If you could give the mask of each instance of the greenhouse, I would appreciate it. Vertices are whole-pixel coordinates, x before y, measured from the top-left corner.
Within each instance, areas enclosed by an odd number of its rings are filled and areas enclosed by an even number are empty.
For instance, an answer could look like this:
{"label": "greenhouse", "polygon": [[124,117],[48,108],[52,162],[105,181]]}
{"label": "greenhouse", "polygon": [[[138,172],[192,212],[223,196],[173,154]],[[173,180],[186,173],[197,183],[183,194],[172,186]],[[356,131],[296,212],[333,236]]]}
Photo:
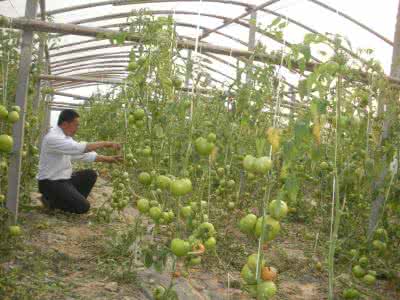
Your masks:
{"label": "greenhouse", "polygon": [[393,0],[372,1],[338,0],[92,0],[81,1],[0,0],[0,299],[88,300],[179,299],[295,299],[315,300],[330,299],[400,299],[400,198],[400,137],[400,2]]}

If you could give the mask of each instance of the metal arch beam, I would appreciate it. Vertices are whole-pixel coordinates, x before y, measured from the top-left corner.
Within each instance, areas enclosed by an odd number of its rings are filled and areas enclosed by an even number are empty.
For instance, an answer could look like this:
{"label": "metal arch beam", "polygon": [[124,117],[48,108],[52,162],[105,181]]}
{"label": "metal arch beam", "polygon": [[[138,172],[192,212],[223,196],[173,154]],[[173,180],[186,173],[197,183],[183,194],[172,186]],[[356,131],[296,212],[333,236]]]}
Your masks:
{"label": "metal arch beam", "polygon": [[[103,59],[112,58],[123,58],[127,57],[126,55],[118,56],[111,55],[114,53],[104,53],[104,54],[85,56],[87,57],[79,57],[70,62],[73,64],[83,60],[86,61],[93,60],[97,60],[103,58]],[[218,57],[208,53],[201,53],[199,54],[204,55],[228,65],[233,68],[237,69],[237,66],[226,61],[221,58]],[[283,81],[284,83],[295,90],[298,88],[292,85],[288,82],[284,80]],[[131,51],[123,51],[118,53],[124,53],[128,55]]]}
{"label": "metal arch beam", "polygon": [[90,97],[88,97],[80,95],[68,93],[58,92],[56,91],[52,92],[54,91],[48,93],[50,94],[66,97],[73,98],[74,100],[76,99],[80,100],[84,100],[86,101],[90,99]]}
{"label": "metal arch beam", "polygon": [[[99,17],[92,18],[76,21],[71,24],[80,24],[89,22],[93,22],[111,19],[118,18],[126,17],[132,14],[129,13],[119,13],[121,14],[116,14]],[[150,11],[150,13],[157,14],[169,14],[173,13],[178,14],[194,14],[193,12],[181,11],[159,10],[161,11]],[[278,40],[272,36],[264,33],[257,29],[257,31],[266,36],[270,38],[275,40],[276,42],[290,46],[290,43],[286,41],[283,42]],[[232,20],[219,15],[207,14],[202,14],[205,16],[227,20]],[[249,24],[237,20],[236,23],[245,27],[251,28]],[[128,23],[119,24],[102,26],[104,28],[114,27],[115,26],[128,25]],[[239,41],[238,42],[246,46],[247,46],[247,42]],[[228,38],[235,40],[232,36],[227,35]],[[194,26],[191,24],[184,24],[187,26]],[[312,58],[318,62],[320,61],[315,58]],[[93,42],[98,40],[94,38]],[[85,42],[90,42],[89,40]],[[207,28],[204,29],[208,30]]]}
{"label": "metal arch beam", "polygon": [[[117,69],[126,70],[128,66],[129,65],[117,65],[112,63],[123,62],[129,63],[129,61],[110,61],[111,65],[105,64],[107,65],[97,65],[93,63],[85,64],[77,67],[73,67],[68,69],[63,69],[62,72],[57,72],[57,70],[53,70],[53,74],[56,75],[60,75],[80,70],[90,69],[94,68],[105,69],[111,68],[109,69]],[[204,64],[200,64],[200,66],[205,68],[220,75],[232,80],[236,80],[234,78],[213,68],[208,66]]]}
{"label": "metal arch beam", "polygon": [[[70,62],[67,67],[60,69],[63,69],[71,67],[69,64],[75,64],[81,61],[86,61],[102,59],[127,58],[127,55],[123,55],[117,56],[107,53],[105,54],[98,55],[94,55],[83,57],[79,57],[75,59],[70,61]],[[202,55],[209,56],[214,59],[230,66],[234,68],[236,68],[236,66],[224,60],[209,54],[205,53],[201,53]],[[213,70],[211,71],[215,70],[217,73],[221,73],[220,72],[216,70],[206,66],[206,68]],[[126,52],[119,52],[122,53],[129,54],[130,52],[128,51]],[[63,66],[67,64],[62,64],[59,66]],[[109,61],[104,61],[107,62]]]}
{"label": "metal arch beam", "polygon": [[[8,18],[3,16],[1,19],[1,26],[6,27],[11,25],[15,28],[20,29],[30,28],[35,31],[66,33],[96,37],[100,34],[107,35],[114,35],[119,33],[112,30],[104,30],[96,28],[66,24],[55,23],[51,23],[23,18]],[[260,61],[272,64],[280,64],[280,57],[274,54],[258,53],[254,53],[248,50],[232,49],[225,47],[202,42],[199,42],[199,45],[202,49],[202,51],[209,52],[216,54],[230,55],[234,57],[246,57],[244,58],[254,57],[254,61]],[[189,40],[178,40],[177,43],[178,49],[194,49],[196,46],[194,42]],[[305,65],[305,70],[311,71],[320,64],[309,62]],[[132,34],[127,37],[127,41],[139,41],[138,37]],[[300,68],[294,61],[292,64],[293,69]],[[365,80],[365,73],[360,72],[360,75],[363,76],[363,80]],[[398,83],[392,80],[392,78],[387,78],[394,83]]]}
{"label": "metal arch beam", "polygon": [[[139,2],[135,2],[127,0],[121,0],[117,1],[104,1],[100,2],[81,5],[50,11],[46,14],[53,15],[72,11],[82,9],[95,7],[107,5],[119,6],[120,5],[132,5],[136,4],[157,3],[175,2],[177,1],[161,0],[142,0]],[[383,36],[364,24],[356,20],[348,15],[329,6],[319,1],[315,0],[307,0],[319,6],[337,14],[373,34],[393,47],[393,42],[387,38]],[[232,5],[245,7],[249,9],[253,6],[244,2],[236,1],[212,0],[203,0],[203,2],[207,2],[228,4]],[[294,23],[306,29],[306,27],[303,27],[300,22],[293,19],[290,20]],[[257,10],[272,13],[264,8],[261,8]],[[199,0],[185,0],[185,2],[196,2]],[[285,18],[287,17],[280,15],[281,16]]]}
{"label": "metal arch beam", "polygon": [[[125,75],[127,73],[115,71],[114,72],[108,71],[104,72],[82,73],[69,76],[53,76],[55,75],[47,76],[41,76],[41,80],[51,80],[60,81],[61,83],[52,84],[57,89],[64,88],[67,84],[70,89],[71,82],[75,82],[78,86],[83,82],[88,82],[92,83],[95,82],[103,84],[123,84],[123,80],[116,80],[111,76],[103,76],[103,74]],[[287,105],[294,106],[298,108],[305,108],[306,105],[299,103],[290,103],[289,101],[283,100],[284,107],[289,106]],[[196,89],[203,92],[206,90],[209,92],[213,90],[198,88]],[[102,76],[100,78],[96,77],[91,77],[89,76],[100,75]],[[191,91],[190,87],[187,91]],[[125,79],[122,76],[121,79]],[[73,86],[76,84],[72,84]]]}
{"label": "metal arch beam", "polygon": [[316,0],[308,0],[308,1],[313,3],[330,11],[335,13],[348,20],[374,35],[383,41],[392,46],[395,44],[390,40],[372,29],[364,24],[360,22],[346,14],[320,1]]}
{"label": "metal arch beam", "polygon": [[[127,17],[133,15],[130,13],[119,13],[117,14],[107,15],[99,17],[84,19],[70,23],[71,24],[77,25],[108,20],[122,18]],[[149,10],[149,13],[156,15],[161,14],[172,15],[170,14],[181,15],[196,15],[196,13],[188,11],[182,11],[160,10]],[[238,20],[232,21],[233,19],[228,18],[220,15],[212,14],[202,14],[202,16],[219,19],[223,20],[225,22],[230,21],[247,28],[251,27],[248,23]],[[281,44],[289,46],[292,44],[288,41],[276,39],[273,35],[268,34],[258,29],[257,28],[257,32]],[[221,32],[217,32],[217,33],[235,41],[247,47],[248,47],[248,44],[230,35]],[[109,24],[98,27],[100,28],[110,28],[120,26],[129,25],[129,23],[124,22],[126,23]],[[179,22],[174,23],[180,25],[191,27],[197,27],[197,25],[189,23]],[[67,45],[63,45],[59,47],[52,49],[58,49],[63,48],[67,46],[73,46],[81,43],[74,43]],[[210,29],[201,25],[200,28],[206,31],[210,31]],[[82,42],[87,43],[98,40],[96,39],[88,40]]]}
{"label": "metal arch beam", "polygon": [[232,24],[236,21],[241,19],[249,15],[253,12],[266,7],[280,1],[281,0],[270,0],[264,3],[253,7],[246,12],[236,17],[213,29],[202,34],[198,39],[199,41],[208,36],[212,33],[218,33],[218,29],[219,30],[227,26]]}
{"label": "metal arch beam", "polygon": [[[91,3],[79,5],[58,9],[53,10],[47,12],[47,15],[54,15],[69,12],[76,10],[91,8],[102,6],[111,5],[116,6],[125,5],[144,4],[148,3],[177,2],[175,1],[166,0],[152,1],[142,1],[134,3],[127,3],[131,1],[121,0],[111,0],[94,3]],[[251,5],[238,1],[215,0],[203,0],[203,2],[213,2],[233,5],[245,7],[251,7]],[[187,0],[184,2],[198,2],[198,0]]]}
{"label": "metal arch beam", "polygon": [[129,55],[130,51],[120,51],[118,52],[108,52],[97,54],[84,56],[80,56],[73,58],[66,59],[53,62],[52,66],[56,68],[60,67],[65,66],[71,63],[76,63],[80,61],[91,60],[106,58],[111,58],[109,57],[116,58],[127,58]]}
{"label": "metal arch beam", "polygon": [[[105,67],[104,69],[106,70],[102,70],[84,73],[74,74],[66,76],[65,77],[73,76],[92,75],[102,75],[101,78],[115,78],[112,76],[103,76],[103,74],[108,75],[112,74],[117,75],[123,75],[123,76],[118,78],[122,79],[126,79],[126,78],[129,74],[129,73],[124,67],[123,69],[119,68],[111,68],[108,70],[107,71]],[[224,85],[224,83],[218,80],[211,76],[211,80],[220,84]],[[211,69],[209,67],[205,66],[207,69]],[[212,68],[211,71],[214,71]]]}
{"label": "metal arch beam", "polygon": [[[255,11],[260,11],[274,15],[283,18],[300,27],[306,30],[315,34],[322,34],[317,31],[302,23],[285,15],[277,13],[271,10],[264,8],[262,8]],[[339,47],[353,57],[358,59],[365,63],[367,62],[357,54],[351,50],[343,46]],[[286,41],[281,41],[270,35],[257,29],[257,32],[270,38],[274,40],[279,43],[284,44],[288,46],[291,44]],[[231,21],[232,19],[227,17],[210,14],[201,14],[204,16],[218,18],[222,19],[225,21]],[[93,21],[91,22],[110,19],[103,16],[99,18],[99,17],[88,19],[85,21]],[[192,12],[176,11],[175,14],[191,14],[195,15],[198,13]],[[236,20],[235,23],[238,24],[249,27],[250,25],[246,23]],[[119,14],[111,15],[109,16],[118,16],[122,17],[131,15],[128,13]],[[360,23],[366,30],[374,32],[372,29]],[[146,2],[161,2],[159,1],[143,1]],[[157,11],[148,11],[151,13],[157,13]],[[328,37],[327,38],[330,42],[334,41]],[[393,43],[383,37],[385,39],[391,44],[393,45]],[[84,22],[85,20],[82,20],[78,23]],[[354,20],[357,24],[360,22]],[[248,9],[252,6],[248,5]],[[214,2],[213,0],[209,2]]]}
{"label": "metal arch beam", "polygon": [[[92,46],[94,47],[81,48],[57,53],[52,55],[52,57],[61,56],[65,54],[77,53],[81,50],[90,50],[91,48],[98,49],[97,46]],[[227,34],[221,33],[217,33],[234,41],[247,47],[247,43],[241,40]],[[115,24],[111,24],[99,27],[102,28],[109,28],[118,27],[122,25],[129,25],[129,23],[119,23]],[[175,24],[180,27],[190,27],[194,28],[196,26],[193,24],[181,22],[176,22]],[[129,45],[135,45],[135,43],[125,43],[122,45],[100,45],[105,48],[112,47],[119,47],[117,46],[123,47]],[[92,39],[84,41],[79,44],[85,44],[103,41],[106,39],[101,40],[96,38],[97,39]],[[61,47],[51,49],[51,50],[55,50],[65,48],[65,46],[61,46]],[[208,28],[201,26],[199,27],[204,30],[208,29]]]}
{"label": "metal arch beam", "polygon": [[[317,34],[322,34],[317,31],[307,26],[300,22],[285,15],[277,13],[273,11],[264,8],[258,10],[267,13],[283,18],[292,23],[312,33]],[[130,13],[117,13],[119,14],[114,14],[98,17],[80,20],[72,23],[73,24],[79,24],[102,21],[111,19],[127,17],[133,14]],[[178,11],[162,10],[156,11],[150,10],[149,12],[153,14],[171,14],[173,13],[179,15],[179,14],[188,15],[198,15],[194,12],[184,11]],[[262,31],[257,28],[257,32],[283,45],[290,46],[291,44],[290,42],[283,40],[277,40],[274,36]],[[358,59],[364,63],[367,62],[357,54],[351,50],[341,45],[340,48],[355,58]],[[221,19],[225,22],[233,19],[222,16],[213,14],[201,14],[204,16],[214,18]],[[236,24],[251,28],[249,24],[239,20],[235,20],[235,24]],[[79,44],[79,43],[72,43],[67,46],[71,46]],[[105,25],[100,28],[105,28],[109,27],[109,25]],[[93,40],[86,40],[88,41],[83,41],[83,43],[87,43]],[[66,45],[52,49],[58,49],[68,45]],[[330,42],[334,41],[328,37],[327,38]],[[313,60],[320,61],[314,57],[313,57]]]}
{"label": "metal arch beam", "polygon": [[[62,52],[68,54],[77,52],[91,50],[96,50],[102,48],[115,47],[117,46],[111,45],[106,45],[103,47],[104,46],[87,47],[89,48],[79,49],[81,50],[77,49],[72,51],[68,51]],[[128,23],[125,23],[121,24],[114,24],[103,26],[103,28],[116,27],[122,25],[128,25]],[[247,46],[247,43],[240,41],[243,45]],[[249,25],[244,23],[243,26],[251,27]],[[236,40],[232,37],[228,36],[226,37],[233,39],[231,40]],[[189,24],[186,25],[189,26],[193,26],[195,25]],[[287,42],[286,41],[287,46],[291,44]],[[313,59],[319,62],[319,60],[315,58]],[[286,42],[283,43],[280,41],[276,41],[283,44]],[[98,41],[97,39],[95,40],[94,39],[91,41]],[[284,82],[287,84],[288,84],[286,81]],[[208,55],[211,57],[213,56]],[[220,61],[222,61],[221,58]]]}
{"label": "metal arch beam", "polygon": [[108,65],[101,65],[89,64],[86,66],[80,66],[72,67],[69,69],[62,70],[57,72],[58,71],[54,71],[53,74],[53,75],[60,76],[63,74],[70,73],[76,71],[91,69],[114,69],[127,70],[127,65],[112,64]]}
{"label": "metal arch beam", "polygon": [[[57,89],[58,91],[66,89],[73,89],[78,88],[89,87],[98,86],[99,83],[97,78],[92,77],[91,79],[90,77],[90,82],[88,81],[83,83],[80,81],[71,82],[67,83],[64,83],[60,85],[57,85]],[[286,100],[282,100],[282,107],[290,109],[296,108],[301,109],[307,107],[303,104],[299,103],[290,103],[292,102]],[[203,93],[210,92],[211,90],[204,89],[200,88],[196,89]],[[180,89],[184,92],[191,92],[191,88],[190,87],[185,89],[186,88]],[[106,84],[115,85],[115,83],[105,83],[104,80],[100,84]],[[62,79],[66,77],[59,77],[58,79],[62,80]],[[123,83],[121,80],[121,84]],[[81,79],[80,77],[79,80]],[[96,82],[98,83],[93,83]]]}
{"label": "metal arch beam", "polygon": [[[151,3],[157,3],[174,2],[167,0],[141,0],[140,3],[132,3],[132,1],[122,0],[117,1],[105,1],[101,2],[82,5],[75,6],[62,9],[55,10],[47,13],[50,15],[82,9],[101,6],[104,5],[116,5],[114,6],[123,5],[129,5]],[[294,24],[295,24],[310,32],[319,34],[318,32],[296,20],[289,17],[264,8],[258,10],[286,19]],[[237,1],[211,0],[202,0],[205,2],[221,3],[240,6],[248,8],[248,9],[252,7],[252,5]],[[365,63],[365,60],[355,53],[346,47],[341,46],[339,47],[345,51],[353,57],[358,59]],[[368,30],[370,32],[374,30],[353,19],[349,20],[355,23],[360,26],[360,23],[363,28]],[[398,81],[394,78],[390,80],[394,82]],[[385,38],[389,43],[393,45],[392,42]],[[186,0],[186,2],[194,1],[198,0]],[[336,14],[335,8],[333,10]],[[333,41],[328,38],[331,42]],[[332,7],[330,9],[332,12]]]}
{"label": "metal arch beam", "polygon": [[[104,57],[100,64],[97,62],[91,62],[83,64],[75,65],[71,65],[58,68],[54,68],[53,73],[55,75],[57,75],[58,72],[68,71],[71,69],[79,67],[81,68],[86,67],[91,68],[89,67],[94,67],[109,66],[110,62],[112,64],[125,64],[131,62],[128,60],[105,60]],[[126,67],[129,65],[116,65],[114,66],[122,67]],[[89,61],[91,60],[86,60]]]}
{"label": "metal arch beam", "polygon": [[[86,61],[103,59],[126,58],[128,54],[129,56],[130,51],[123,51],[119,52],[107,53],[102,53],[97,55],[81,56],[79,57],[66,60],[58,61],[53,63],[53,68],[57,69],[60,67],[69,66],[70,64],[74,64],[78,63],[82,61]],[[235,65],[216,56],[212,55],[208,53],[199,53],[199,54],[210,57],[211,58],[215,60],[225,64],[231,67],[236,69]],[[123,54],[121,55],[113,55],[115,54]]]}
{"label": "metal arch beam", "polygon": [[[393,42],[391,41],[387,38],[381,35],[369,27],[364,24],[345,14],[319,1],[315,0],[308,0],[320,6],[321,7],[338,14],[342,17],[366,30],[379,38],[389,44],[393,46]],[[129,3],[130,5],[137,4],[151,3],[164,2],[171,2],[167,0],[141,0],[140,3]],[[219,2],[221,1],[215,0],[202,0],[205,2]],[[247,4],[247,9],[251,9],[254,5]],[[265,11],[265,8],[259,8],[256,10]],[[197,1],[195,0],[184,0],[187,1]],[[129,0],[125,0],[125,2],[129,2]],[[239,5],[241,4],[235,3],[235,5]],[[123,0],[120,2],[124,2]]]}
{"label": "metal arch beam", "polygon": [[[130,13],[125,13],[121,14],[116,14],[108,16],[103,16],[89,19],[81,20],[74,23],[83,23],[91,21],[98,21],[111,19],[115,18],[119,18],[125,16],[125,17],[131,15]],[[256,28],[257,32],[258,32],[267,37],[275,41],[276,42],[286,46],[290,46],[292,44],[289,42],[284,40],[280,40],[276,39],[273,35],[268,34]],[[195,13],[184,11],[175,11],[175,12],[167,10],[162,10],[160,11],[150,11],[151,13],[160,14],[169,14],[173,13],[178,14],[193,14]],[[118,24],[110,24],[102,26],[101,28],[108,28],[117,27],[125,25],[129,25],[129,23],[120,23]],[[222,35],[235,41],[247,47],[248,47],[248,44],[242,41],[238,40],[231,36],[224,34]],[[205,16],[222,19],[224,20],[229,19],[222,16],[211,14],[202,14]],[[250,29],[252,26],[244,22],[238,21],[235,22],[242,26],[246,27]],[[194,24],[180,23],[181,25],[186,26],[194,27]],[[92,42],[97,42],[97,39],[92,39],[84,42],[88,43]],[[312,57],[315,62],[322,62],[314,57]],[[352,54],[356,55],[346,48],[343,49]],[[187,37],[189,39],[196,40],[191,38]]]}
{"label": "metal arch beam", "polygon": [[[107,63],[105,66],[104,64],[104,60],[102,65],[98,65],[98,66],[94,63],[90,63],[77,66],[71,66],[62,68],[58,70],[54,69],[53,75],[59,75],[78,70],[81,70],[91,68],[105,68],[103,69],[114,67],[118,67],[123,68],[125,71],[128,65],[108,65],[109,62],[110,63],[129,63],[129,59],[124,61],[105,61]],[[234,80],[235,79],[231,77],[226,74],[219,71],[207,65],[203,64],[200,63],[201,66],[211,71],[221,75],[232,80]],[[181,59],[185,61],[185,58],[181,57]],[[56,72],[61,70],[64,72],[60,72]],[[212,79],[216,81],[214,77]],[[217,81],[217,82],[222,83],[222,82]]]}

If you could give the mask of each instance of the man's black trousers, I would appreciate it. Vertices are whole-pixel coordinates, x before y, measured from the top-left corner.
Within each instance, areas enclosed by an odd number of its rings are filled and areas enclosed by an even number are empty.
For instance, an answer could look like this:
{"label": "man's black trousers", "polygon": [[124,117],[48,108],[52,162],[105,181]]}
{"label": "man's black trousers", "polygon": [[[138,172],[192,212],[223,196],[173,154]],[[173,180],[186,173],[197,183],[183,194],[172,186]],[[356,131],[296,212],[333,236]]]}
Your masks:
{"label": "man's black trousers", "polygon": [[49,208],[54,209],[59,209],[68,212],[81,214],[89,211],[90,205],[89,201],[86,199],[91,191],[97,179],[97,173],[93,170],[84,170],[73,173],[71,179],[61,180],[39,180],[39,190],[46,199],[49,204]]}

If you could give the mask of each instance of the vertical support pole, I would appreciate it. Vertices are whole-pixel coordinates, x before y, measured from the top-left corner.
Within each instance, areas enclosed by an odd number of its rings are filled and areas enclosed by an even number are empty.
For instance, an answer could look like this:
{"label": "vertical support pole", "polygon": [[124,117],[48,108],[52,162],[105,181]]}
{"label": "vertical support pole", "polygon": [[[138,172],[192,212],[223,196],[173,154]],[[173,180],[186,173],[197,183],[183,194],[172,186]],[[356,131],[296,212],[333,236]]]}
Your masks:
{"label": "vertical support pole", "polygon": [[[391,71],[390,75],[395,78],[400,78],[400,2],[399,0],[397,18],[395,30],[393,51],[392,58]],[[372,238],[373,233],[379,221],[379,216],[383,206],[385,198],[383,192],[378,192],[377,196],[373,201],[371,207],[371,211],[369,219],[368,230],[368,239]],[[380,142],[380,146],[383,146],[384,141],[388,138],[391,126],[391,111],[389,107],[386,107],[386,111],[383,110],[383,99],[379,99],[380,105],[380,113],[384,114],[384,119],[382,129]],[[385,178],[388,172],[389,166],[387,162],[387,157],[385,153],[381,159],[381,163],[383,167],[378,177],[373,183],[373,191],[379,191],[385,181]],[[391,105],[390,100],[386,102],[388,106]]]}
{"label": "vertical support pole", "polygon": [[[252,10],[251,12],[250,19],[249,37],[248,48],[249,51],[253,51],[255,48],[255,41],[257,25],[257,12],[256,10]],[[248,73],[246,75],[246,83],[249,83],[250,81],[250,77],[249,75],[250,71],[248,71]],[[250,69],[253,63],[253,60],[249,60],[249,62],[247,66],[248,69]]]}
{"label": "vertical support pole", "polygon": [[189,48],[188,53],[186,65],[185,83],[185,88],[188,88],[189,86],[189,81],[192,75],[193,65],[192,58],[191,60],[192,54],[192,50],[190,49]]}
{"label": "vertical support pole", "polygon": [[[39,37],[39,52],[37,66],[38,64],[37,71],[37,81],[35,87],[35,95],[33,103],[33,112],[36,113],[38,109],[41,97],[41,82],[40,75],[42,74],[42,70],[44,70],[44,75],[48,74],[46,65],[43,69],[44,56],[46,41],[45,34],[40,32]],[[46,21],[45,20],[46,7],[45,0],[40,0],[40,4],[41,18],[42,21]]]}
{"label": "vertical support pole", "polygon": [[396,78],[400,78],[400,1],[399,1],[397,17],[397,21],[395,31],[394,39],[394,43],[392,57],[391,72],[391,76]]}
{"label": "vertical support pole", "polygon": [[[18,75],[18,84],[16,94],[16,105],[20,106],[21,110],[21,116],[19,121],[14,126],[13,131],[14,143],[13,152],[10,158],[10,164],[8,174],[8,183],[7,208],[14,214],[14,222],[17,222],[18,212],[18,207],[20,186],[21,160],[21,154],[23,146],[25,117],[27,102],[27,95],[29,80],[29,75],[31,64],[32,53],[33,31],[31,30],[24,30],[22,36],[21,52]],[[36,15],[38,0],[27,0],[26,5],[25,17],[29,19],[34,19]]]}
{"label": "vertical support pole", "polygon": [[[44,34],[43,33],[39,33],[40,37],[39,48],[39,52],[37,66],[37,73],[36,71],[37,80],[35,86],[35,94],[33,104],[33,112],[36,113],[38,109],[40,101],[41,95],[41,81],[40,76],[42,72],[43,68],[44,48],[45,46]],[[47,68],[44,68],[45,70],[44,74],[47,74],[46,69]]]}
{"label": "vertical support pole", "polygon": [[295,103],[296,97],[296,93],[294,92],[294,88],[292,87],[290,87],[290,93],[291,93],[290,97],[291,103],[289,115],[289,122],[291,123],[293,120],[293,111]]}

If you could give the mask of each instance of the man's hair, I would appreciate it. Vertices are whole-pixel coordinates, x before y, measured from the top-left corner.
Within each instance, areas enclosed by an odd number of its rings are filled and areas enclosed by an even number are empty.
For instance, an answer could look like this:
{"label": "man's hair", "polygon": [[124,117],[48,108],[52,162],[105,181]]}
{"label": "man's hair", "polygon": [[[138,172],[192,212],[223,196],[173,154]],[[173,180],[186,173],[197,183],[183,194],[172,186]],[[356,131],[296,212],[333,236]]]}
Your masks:
{"label": "man's hair", "polygon": [[58,126],[59,126],[64,122],[72,122],[75,118],[79,118],[79,114],[74,110],[70,109],[64,109],[60,114],[58,120]]}

